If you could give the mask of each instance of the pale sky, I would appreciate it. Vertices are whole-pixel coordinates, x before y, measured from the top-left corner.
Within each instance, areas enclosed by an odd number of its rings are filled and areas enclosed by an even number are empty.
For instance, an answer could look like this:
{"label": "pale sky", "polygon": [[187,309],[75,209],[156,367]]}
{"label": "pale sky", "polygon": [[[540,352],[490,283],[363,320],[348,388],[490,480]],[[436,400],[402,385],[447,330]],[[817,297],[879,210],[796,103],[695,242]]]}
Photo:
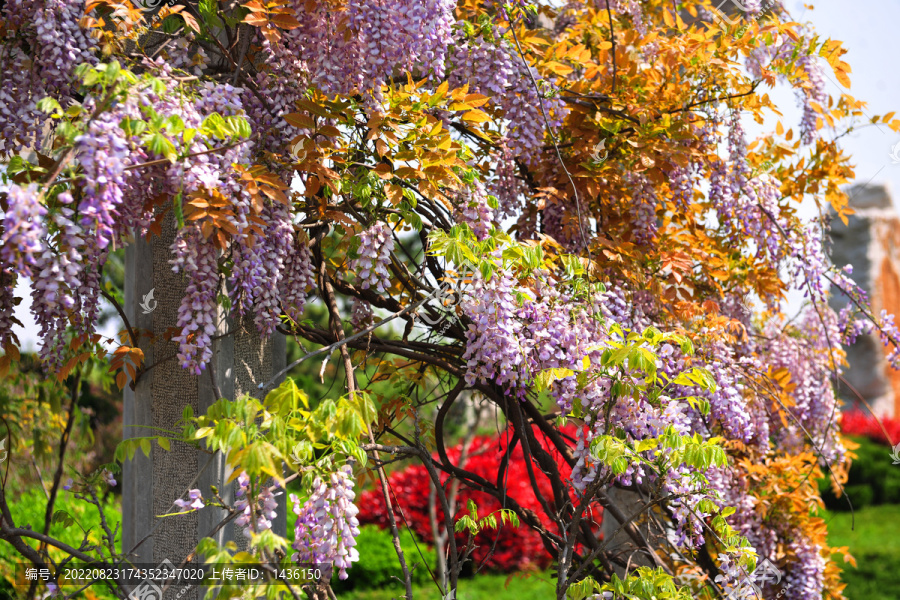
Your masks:
{"label": "pale sky", "polygon": [[[821,37],[841,40],[848,52],[842,59],[852,66],[850,90],[844,90],[829,71],[830,94],[837,95],[843,91],[869,104],[866,110],[868,116],[881,115],[894,111],[900,119],[900,77],[898,71],[900,52],[897,48],[897,29],[900,22],[900,0],[864,0],[857,2],[827,0],[813,4],[814,10],[804,10],[802,1],[787,5],[798,20],[809,19]],[[900,143],[900,134],[894,132],[885,125],[868,127],[842,140],[842,146],[847,150],[856,166],[856,178],[859,183],[887,183],[893,192],[895,206],[900,206],[900,161],[894,163],[891,156],[892,147]],[[900,158],[900,147],[896,155]]]}
{"label": "pale sky", "polygon": [[[896,111],[900,118],[900,81],[897,64],[900,59],[900,48],[896,48],[897,30],[900,25],[900,0],[864,0],[857,3],[829,0],[814,4],[812,11],[804,7],[804,3],[788,0],[788,7],[798,21],[811,20],[821,37],[841,40],[849,51],[843,58],[852,67],[851,90],[843,90],[831,72],[827,72],[831,94],[836,95],[846,91],[858,99],[868,102],[866,113],[871,116]],[[856,181],[863,183],[886,183],[893,189],[895,206],[900,206],[900,161],[894,163],[891,157],[892,147],[900,143],[900,136],[884,125],[866,127],[853,135],[843,138],[842,145],[852,157],[856,170]],[[37,331],[30,313],[30,289],[19,284],[16,295],[25,298],[17,308],[16,315],[26,326],[16,331],[26,350],[36,348]],[[784,114],[785,122],[794,125],[796,132],[800,119],[800,113],[792,91],[784,89],[768,90]],[[105,334],[115,333],[112,326]],[[900,160],[900,145],[896,154]]]}

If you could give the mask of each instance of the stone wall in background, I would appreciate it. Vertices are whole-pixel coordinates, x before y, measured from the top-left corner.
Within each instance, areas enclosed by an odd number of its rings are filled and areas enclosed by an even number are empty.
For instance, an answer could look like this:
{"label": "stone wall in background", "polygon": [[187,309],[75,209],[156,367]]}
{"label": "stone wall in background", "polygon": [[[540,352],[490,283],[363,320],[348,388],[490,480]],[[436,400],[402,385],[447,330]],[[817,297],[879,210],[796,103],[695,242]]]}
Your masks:
{"label": "stone wall in background", "polygon": [[[894,207],[889,188],[882,185],[857,185],[849,189],[850,205],[855,211],[845,226],[837,217],[832,220],[832,261],[836,266],[852,265],[851,278],[869,295],[874,313],[878,314],[883,310],[900,317],[900,216]],[[859,337],[855,344],[847,348],[849,368],[845,371],[840,390],[841,397],[853,405],[860,404],[860,396],[870,405],[877,415],[900,416],[900,372],[890,369],[886,359],[887,352],[877,335],[865,335]],[[845,295],[837,291],[831,298],[832,308],[839,312],[851,300]]]}

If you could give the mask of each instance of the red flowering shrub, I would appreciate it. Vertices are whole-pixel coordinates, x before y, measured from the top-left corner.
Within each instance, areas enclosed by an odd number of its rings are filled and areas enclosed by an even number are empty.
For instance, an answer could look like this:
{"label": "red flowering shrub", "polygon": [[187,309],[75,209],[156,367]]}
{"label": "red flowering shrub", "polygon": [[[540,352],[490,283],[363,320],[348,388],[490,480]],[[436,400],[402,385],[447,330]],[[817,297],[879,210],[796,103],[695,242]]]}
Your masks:
{"label": "red flowering shrub", "polygon": [[[486,564],[488,568],[508,572],[547,567],[551,561],[538,533],[523,523],[517,527],[507,524],[496,530],[481,531],[475,540],[476,547],[472,556],[476,565]],[[422,465],[412,465],[389,476],[395,510],[401,525],[405,521],[418,536],[431,545],[434,541],[429,515],[429,475]],[[521,444],[515,444],[505,477],[505,488],[509,497],[515,499],[523,508],[533,511],[551,531],[557,530],[545,513],[532,487]],[[492,482],[497,480],[501,462],[512,436],[512,430],[498,436],[480,436],[475,438],[463,468]],[[473,500],[477,505],[479,518],[503,508],[501,502],[492,496],[461,484],[457,502],[456,519],[466,513],[468,500]],[[388,522],[384,501],[380,490],[368,490],[361,495],[359,519],[361,523],[374,523],[387,528]],[[537,440],[555,459],[564,478],[569,476],[571,470],[553,446],[538,430],[534,429]],[[534,476],[540,493],[552,507],[553,492],[549,481],[536,466]],[[447,453],[453,464],[459,464],[462,447],[458,445],[447,449]],[[593,506],[588,516],[599,527],[602,508]],[[457,546],[461,548],[466,542],[468,533],[456,533]],[[443,512],[439,504],[436,508],[439,527],[443,533]],[[570,426],[562,429],[562,433],[574,438],[575,428]],[[447,481],[448,475],[442,474],[442,484]]]}
{"label": "red flowering shrub", "polygon": [[866,414],[860,411],[849,411],[842,414],[841,429],[845,435],[854,435],[867,437],[877,442],[890,445],[900,442],[900,418],[882,417],[877,419],[870,414]]}

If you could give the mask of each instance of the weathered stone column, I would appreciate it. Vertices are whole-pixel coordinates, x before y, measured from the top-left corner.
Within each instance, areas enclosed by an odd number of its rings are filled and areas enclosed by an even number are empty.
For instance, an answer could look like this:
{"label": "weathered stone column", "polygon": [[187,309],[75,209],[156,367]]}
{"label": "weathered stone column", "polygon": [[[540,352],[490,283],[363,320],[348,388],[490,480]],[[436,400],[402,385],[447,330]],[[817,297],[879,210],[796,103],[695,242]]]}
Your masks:
{"label": "weathered stone column", "polygon": [[[607,549],[632,565],[631,570],[638,566],[656,567],[653,559],[646,551],[639,547],[609,510],[605,510],[603,515],[600,530],[603,535],[603,543],[608,544]],[[633,491],[610,487],[607,491],[607,496],[622,512],[626,518],[638,513],[649,500]],[[647,513],[654,509],[650,509],[632,522],[634,526],[653,549],[658,551],[666,546],[667,532],[659,527],[649,519]],[[614,564],[614,569],[618,576],[624,578],[626,574],[625,566]]]}
{"label": "weathered stone column", "polygon": [[[261,340],[250,317],[236,323],[220,314],[220,333],[233,332],[213,341],[213,359],[201,376],[193,376],[181,368],[176,356],[177,344],[162,338],[165,331],[177,325],[177,312],[186,287],[182,274],[173,272],[168,262],[171,257],[170,247],[175,235],[174,219],[170,216],[163,222],[162,235],[147,242],[141,238],[126,250],[125,312],[134,328],[152,331],[157,341],[151,345],[144,338],[140,342],[147,367],[152,366],[139,380],[134,391],[125,387],[124,438],[155,435],[151,427],[174,429],[186,405],[192,406],[195,414],[202,414],[217,400],[212,377],[223,397],[233,399],[242,393],[256,394],[258,383],[266,381],[286,364],[285,338],[277,333],[266,341]],[[168,452],[154,444],[150,459],[139,452],[124,465],[122,550],[130,553],[131,562],[156,565],[167,559],[177,565],[191,553],[200,539],[207,537],[224,515],[224,511],[210,507],[188,514],[160,519],[156,516],[172,512],[172,502],[192,488],[198,488],[208,497],[210,485],[216,485],[226,500],[233,499],[233,486],[223,486],[227,471],[222,454],[211,455],[175,441]],[[275,532],[284,535],[286,520],[283,494],[274,526]],[[240,542],[242,536],[230,525],[215,536],[220,543],[230,539]],[[152,312],[146,314],[138,305],[151,289],[158,304]]]}
{"label": "weathered stone column", "polygon": [[[889,189],[882,185],[856,185],[849,190],[850,206],[857,212],[849,217],[847,226],[835,217],[832,222],[832,262],[839,267],[852,265],[852,280],[869,295],[872,309],[876,316],[883,310],[900,317],[900,216],[894,208]],[[861,335],[854,344],[846,349],[849,367],[844,375],[847,384],[841,384],[839,391],[841,398],[853,404],[859,403],[858,392],[879,416],[900,414],[900,373],[890,368],[886,360],[888,352],[877,334]],[[840,311],[850,302],[849,297],[834,289],[830,302],[833,310]]]}

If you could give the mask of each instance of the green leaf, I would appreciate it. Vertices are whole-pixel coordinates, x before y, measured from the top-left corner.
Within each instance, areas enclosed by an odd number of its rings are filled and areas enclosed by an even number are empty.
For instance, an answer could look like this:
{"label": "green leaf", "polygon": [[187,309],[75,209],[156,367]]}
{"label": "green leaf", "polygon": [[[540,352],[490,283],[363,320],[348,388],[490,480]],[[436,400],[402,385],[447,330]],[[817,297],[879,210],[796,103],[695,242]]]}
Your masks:
{"label": "green leaf", "polygon": [[148,127],[147,123],[145,121],[138,119],[133,119],[129,117],[125,117],[120,121],[120,126],[127,136],[136,136],[140,135],[146,131]]}
{"label": "green leaf", "polygon": [[219,113],[212,113],[205,118],[201,124],[200,130],[202,134],[208,137],[214,137],[223,139],[227,137],[227,127],[224,119]]}
{"label": "green leaf", "polygon": [[717,386],[715,378],[709,370],[701,367],[694,367],[689,371],[680,373],[672,382],[678,385],[689,386],[698,386],[711,392],[715,391]]}
{"label": "green leaf", "polygon": [[121,68],[120,64],[115,60],[106,65],[105,74],[108,83],[114,83],[118,78]]}
{"label": "green leaf", "polygon": [[164,157],[174,163],[177,158],[176,150],[172,142],[160,133],[150,133],[145,140],[145,145],[151,152]]}
{"label": "green leaf", "polygon": [[201,427],[196,431],[194,435],[194,439],[201,439],[205,438],[209,436],[213,433],[213,428],[209,427]]}
{"label": "green leaf", "polygon": [[366,426],[358,412],[341,407],[338,412],[337,432],[338,436],[347,439],[356,439],[366,430]]}
{"label": "green leaf", "polygon": [[58,101],[51,97],[46,97],[36,102],[36,107],[41,111],[45,113],[49,113],[54,112],[62,113],[62,108]]}
{"label": "green leaf", "polygon": [[166,130],[173,134],[181,133],[185,127],[184,121],[177,115],[170,115],[165,121],[164,126]]}
{"label": "green leaf", "polygon": [[464,515],[458,519],[454,526],[454,532],[460,532],[468,530],[474,534],[478,531],[477,525],[474,520],[467,515]]}
{"label": "green leaf", "polygon": [[215,27],[223,27],[223,24],[217,13],[217,5],[216,0],[200,0],[198,7],[200,13],[208,25]]}
{"label": "green leaf", "polygon": [[537,391],[543,391],[549,389],[553,382],[568,377],[572,376],[576,373],[572,370],[567,368],[549,368],[538,373],[534,380]]}
{"label": "green leaf", "polygon": [[355,392],[350,403],[363,420],[367,427],[371,423],[377,419],[377,410],[368,393],[363,392]]}
{"label": "green leaf", "polygon": [[583,600],[590,596],[594,596],[597,592],[601,590],[601,586],[592,577],[588,576],[583,579],[570,585],[567,591],[568,600]]}
{"label": "green leaf", "polygon": [[[92,69],[86,73],[83,82],[86,87],[94,87],[100,80],[100,72],[96,69]],[[106,66],[101,63],[97,68]]]}
{"label": "green leaf", "polygon": [[639,453],[645,451],[650,450],[657,447],[659,443],[658,439],[653,438],[651,439],[646,439],[638,441],[635,445],[635,451]]}
{"label": "green leaf", "polygon": [[264,401],[264,405],[267,410],[279,414],[286,414],[302,406],[307,409],[309,408],[308,395],[299,388],[293,378],[287,377],[277,388],[268,393]]}
{"label": "green leaf", "polygon": [[171,34],[175,33],[183,27],[184,23],[182,19],[176,15],[170,15],[164,19],[162,23],[162,31],[167,34]]}
{"label": "green leaf", "polygon": [[61,524],[63,528],[67,528],[74,524],[75,522],[74,518],[65,510],[60,509],[55,511],[52,518],[51,523],[57,524]]}
{"label": "green leaf", "polygon": [[239,116],[232,116],[227,118],[232,124],[233,130],[235,131],[236,135],[242,138],[249,138],[252,134],[252,129],[250,123],[245,117]]}
{"label": "green leaf", "polygon": [[479,264],[479,270],[482,276],[485,281],[489,281],[493,275],[494,269],[494,265],[488,261],[484,261]]}
{"label": "green leaf", "polygon": [[185,226],[184,218],[182,201],[183,195],[180,190],[173,199],[173,210],[178,228],[181,229]]}

